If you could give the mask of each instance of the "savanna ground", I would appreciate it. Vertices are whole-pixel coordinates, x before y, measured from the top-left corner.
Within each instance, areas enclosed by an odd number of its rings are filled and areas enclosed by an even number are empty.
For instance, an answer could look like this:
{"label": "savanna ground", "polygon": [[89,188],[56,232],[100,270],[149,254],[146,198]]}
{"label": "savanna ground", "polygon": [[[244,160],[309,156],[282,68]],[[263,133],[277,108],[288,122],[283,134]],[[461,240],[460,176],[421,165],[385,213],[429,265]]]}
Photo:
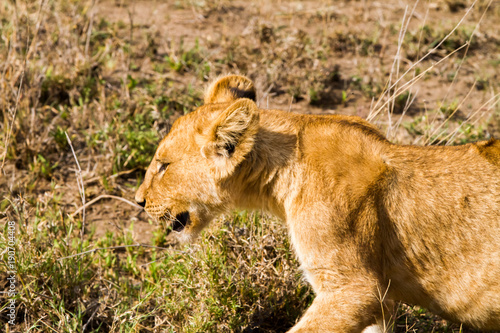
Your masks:
{"label": "savanna ground", "polygon": [[[500,2],[459,0],[399,1],[298,1],[262,0],[252,1],[206,0],[179,1],[85,0],[3,0],[0,5],[0,169],[0,252],[0,332],[284,332],[293,325],[315,296],[302,279],[283,224],[259,212],[236,212],[218,219],[197,243],[177,250],[163,247],[167,226],[155,224],[132,200],[157,143],[175,119],[200,105],[206,82],[223,73],[245,74],[256,82],[259,107],[285,109],[293,112],[360,115],[378,125],[395,142],[407,144],[459,144],[500,135],[500,28]],[[474,332],[447,322],[413,305],[400,304],[396,315],[395,332]],[[16,325],[7,325],[8,221],[16,224]]]}

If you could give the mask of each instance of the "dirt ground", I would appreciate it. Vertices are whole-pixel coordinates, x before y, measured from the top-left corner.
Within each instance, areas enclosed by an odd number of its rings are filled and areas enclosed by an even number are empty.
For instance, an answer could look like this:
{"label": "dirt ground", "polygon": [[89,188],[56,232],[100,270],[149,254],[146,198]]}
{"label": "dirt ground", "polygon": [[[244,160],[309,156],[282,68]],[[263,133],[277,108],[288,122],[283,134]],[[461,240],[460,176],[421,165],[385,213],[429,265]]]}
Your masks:
{"label": "dirt ground", "polygon": [[[422,1],[417,3],[401,1],[349,1],[345,2],[315,1],[229,1],[209,11],[201,12],[193,5],[155,1],[100,1],[96,14],[113,22],[132,23],[143,31],[150,31],[158,41],[157,55],[169,55],[173,44],[183,39],[186,45],[193,45],[196,40],[210,50],[210,57],[216,57],[217,52],[223,52],[224,48],[216,45],[235,38],[255,41],[251,37],[255,30],[265,27],[272,36],[274,29],[291,39],[299,32],[312,37],[325,36],[371,36],[376,29],[375,50],[370,54],[364,54],[360,45],[335,53],[324,55],[328,58],[327,65],[337,66],[343,81],[358,75],[364,80],[387,78],[397,53],[397,45],[391,36],[404,19],[411,20],[407,30],[418,34],[418,29],[425,24],[439,27],[448,33],[463,18],[467,8],[465,2],[461,2],[456,10],[450,10],[447,1],[428,2]],[[448,72],[456,69],[457,63],[445,63],[442,67],[435,69],[433,78],[420,82],[412,90],[418,92],[414,107],[415,111],[422,111],[427,104],[429,108],[447,99],[461,99],[465,97],[479,76],[493,81],[498,78],[498,45],[500,38],[496,15],[485,15],[477,29],[474,43],[454,82],[450,82]],[[319,106],[312,105],[305,99],[291,101],[275,87],[277,83],[258,77],[264,64],[255,63],[243,73],[256,79],[260,107],[283,109],[305,113],[331,113],[354,114],[366,117],[370,110],[371,100],[352,90],[347,105],[336,105],[332,103],[323,103]],[[474,11],[463,20],[475,26],[482,12]],[[141,73],[152,72],[148,58],[139,63]],[[468,109],[478,106],[482,99],[469,97]],[[438,52],[428,58],[430,63],[438,61],[445,52]],[[329,66],[314,64],[307,71],[326,70]],[[401,62],[412,63],[407,57],[410,51],[402,49]],[[498,11],[498,0],[491,5],[490,12]],[[422,45],[421,57],[426,49]],[[190,82],[198,87],[198,82]],[[286,70],[297,71],[292,67]],[[236,72],[243,71],[235,67]]]}

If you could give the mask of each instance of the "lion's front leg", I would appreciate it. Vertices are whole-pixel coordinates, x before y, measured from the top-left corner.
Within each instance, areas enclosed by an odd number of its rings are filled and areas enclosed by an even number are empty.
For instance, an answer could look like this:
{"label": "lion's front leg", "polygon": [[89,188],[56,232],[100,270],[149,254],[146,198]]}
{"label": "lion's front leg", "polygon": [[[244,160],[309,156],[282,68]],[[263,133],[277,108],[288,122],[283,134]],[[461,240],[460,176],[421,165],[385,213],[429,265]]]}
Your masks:
{"label": "lion's front leg", "polygon": [[369,288],[365,289],[355,286],[344,286],[335,291],[327,292],[325,291],[319,292],[313,303],[306,312],[301,319],[288,333],[304,333],[329,332],[348,333],[383,332],[383,328],[379,326],[373,326],[382,318],[380,301],[376,297]]}

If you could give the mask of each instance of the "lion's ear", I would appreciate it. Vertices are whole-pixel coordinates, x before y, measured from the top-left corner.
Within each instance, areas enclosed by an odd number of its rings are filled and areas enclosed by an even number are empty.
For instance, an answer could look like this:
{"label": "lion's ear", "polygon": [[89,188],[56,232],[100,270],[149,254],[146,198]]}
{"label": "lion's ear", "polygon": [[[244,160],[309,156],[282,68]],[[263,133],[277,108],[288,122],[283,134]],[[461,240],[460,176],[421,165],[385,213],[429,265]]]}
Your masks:
{"label": "lion's ear", "polygon": [[202,146],[201,151],[204,157],[212,161],[218,172],[223,177],[232,173],[237,165],[243,161],[253,148],[259,124],[259,113],[256,104],[252,101],[248,99],[239,99],[222,112],[211,124],[208,133],[206,133],[204,142]]}
{"label": "lion's ear", "polygon": [[241,98],[247,98],[256,102],[256,91],[252,81],[244,76],[234,75],[227,75],[216,80],[207,88],[204,99],[204,104],[217,103],[229,103]]}

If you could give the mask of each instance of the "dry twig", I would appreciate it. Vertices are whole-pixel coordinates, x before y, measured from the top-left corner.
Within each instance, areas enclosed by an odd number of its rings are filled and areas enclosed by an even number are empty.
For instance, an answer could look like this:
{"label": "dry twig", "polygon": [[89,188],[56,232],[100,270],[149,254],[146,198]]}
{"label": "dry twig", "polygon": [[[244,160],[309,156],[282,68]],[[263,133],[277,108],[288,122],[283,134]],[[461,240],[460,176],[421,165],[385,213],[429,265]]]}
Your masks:
{"label": "dry twig", "polygon": [[75,152],[71,141],[66,131],[65,133],[68,144],[69,144],[74,158],[78,168],[78,170],[75,170],[77,180],[77,184],[80,196],[81,196],[83,213],[82,214],[82,224],[81,231],[80,235],[83,242],[83,238],[85,223],[85,209],[86,205],[85,190],[83,179],[82,172],[78,159]]}
{"label": "dry twig", "polygon": [[108,198],[112,199],[116,199],[124,202],[134,207],[142,210],[144,208],[132,202],[131,201],[121,197],[112,195],[108,195],[104,194],[105,195],[101,195],[86,203],[84,203],[84,205],[78,209],[73,213],[69,216],[73,217],[82,211],[85,212],[85,208],[92,205],[93,204],[102,199]]}

